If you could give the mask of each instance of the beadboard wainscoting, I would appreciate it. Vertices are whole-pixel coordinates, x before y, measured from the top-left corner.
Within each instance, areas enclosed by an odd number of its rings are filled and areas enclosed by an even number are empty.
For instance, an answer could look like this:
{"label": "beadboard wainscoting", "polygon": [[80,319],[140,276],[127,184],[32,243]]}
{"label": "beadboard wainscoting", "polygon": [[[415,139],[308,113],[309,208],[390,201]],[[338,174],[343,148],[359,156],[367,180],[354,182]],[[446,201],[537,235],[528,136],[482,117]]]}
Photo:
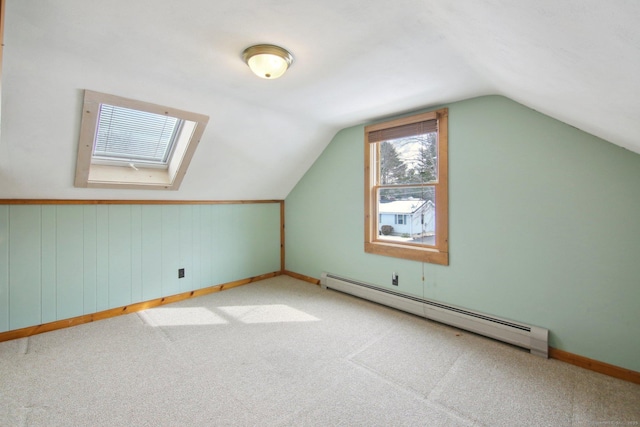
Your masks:
{"label": "beadboard wainscoting", "polygon": [[[174,204],[87,202],[77,201],[62,203],[0,203],[0,332],[8,331],[79,316],[261,275],[281,271],[281,202],[195,203]],[[179,278],[178,269],[184,269],[184,278]]]}

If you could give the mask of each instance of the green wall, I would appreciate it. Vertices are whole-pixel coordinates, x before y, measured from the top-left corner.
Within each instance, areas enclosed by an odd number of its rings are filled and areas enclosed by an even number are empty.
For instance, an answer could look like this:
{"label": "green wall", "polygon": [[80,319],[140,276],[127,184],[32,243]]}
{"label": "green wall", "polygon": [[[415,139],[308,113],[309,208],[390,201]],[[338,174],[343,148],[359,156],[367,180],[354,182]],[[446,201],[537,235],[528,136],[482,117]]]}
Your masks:
{"label": "green wall", "polygon": [[[280,270],[280,203],[260,204],[178,205],[0,205],[0,332],[50,322],[264,274]],[[178,279],[178,268],[185,268],[185,278]]]}
{"label": "green wall", "polygon": [[317,278],[325,271],[391,288],[391,272],[398,272],[401,291],[550,329],[550,346],[640,372],[640,156],[501,97],[488,96],[455,103],[449,106],[450,228],[450,266],[439,266],[364,253],[363,125],[342,129],[286,199],[286,269]]}

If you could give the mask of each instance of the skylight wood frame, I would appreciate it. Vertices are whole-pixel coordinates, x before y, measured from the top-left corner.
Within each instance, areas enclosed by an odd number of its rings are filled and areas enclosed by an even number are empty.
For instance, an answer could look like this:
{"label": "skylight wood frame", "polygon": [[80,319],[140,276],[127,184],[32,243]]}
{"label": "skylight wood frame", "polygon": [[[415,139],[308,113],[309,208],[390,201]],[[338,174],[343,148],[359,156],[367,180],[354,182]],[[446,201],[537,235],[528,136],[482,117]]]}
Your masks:
{"label": "skylight wood frame", "polygon": [[[144,189],[178,190],[202,135],[209,120],[208,116],[159,105],[88,90],[85,90],[78,150],[75,183],[75,187],[94,188]],[[96,164],[92,163],[92,159],[94,143],[101,104],[105,104],[174,117],[185,121],[183,127],[166,169],[136,165],[136,168],[113,165]]]}

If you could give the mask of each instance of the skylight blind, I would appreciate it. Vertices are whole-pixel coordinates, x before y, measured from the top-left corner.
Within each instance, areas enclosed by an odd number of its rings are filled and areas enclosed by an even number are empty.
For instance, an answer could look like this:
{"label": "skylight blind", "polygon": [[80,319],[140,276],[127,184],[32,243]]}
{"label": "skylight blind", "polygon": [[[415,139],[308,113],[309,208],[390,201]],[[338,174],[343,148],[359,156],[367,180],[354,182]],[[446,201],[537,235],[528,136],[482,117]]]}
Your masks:
{"label": "skylight blind", "polygon": [[94,158],[125,161],[139,161],[160,164],[166,164],[179,131],[182,120],[173,117],[104,104],[101,104],[98,122],[98,126],[93,154]]}
{"label": "skylight blind", "polygon": [[369,132],[368,137],[368,142],[373,143],[420,135],[435,132],[437,132],[437,120],[434,119],[388,128]]}

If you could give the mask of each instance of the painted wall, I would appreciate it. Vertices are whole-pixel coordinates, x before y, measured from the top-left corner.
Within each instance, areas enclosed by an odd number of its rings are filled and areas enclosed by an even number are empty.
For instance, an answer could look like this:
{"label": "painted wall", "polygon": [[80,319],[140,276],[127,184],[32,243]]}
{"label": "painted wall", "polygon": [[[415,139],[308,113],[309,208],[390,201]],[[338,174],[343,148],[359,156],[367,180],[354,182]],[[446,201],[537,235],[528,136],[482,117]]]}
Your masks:
{"label": "painted wall", "polygon": [[[276,203],[263,204],[201,205],[0,205],[0,332],[59,320],[255,276],[280,270],[280,205]],[[178,268],[185,268],[185,278],[178,279]]]}
{"label": "painted wall", "polygon": [[325,271],[391,288],[391,272],[399,273],[399,290],[550,329],[550,346],[640,372],[640,156],[499,96],[490,96],[449,104],[450,214],[450,266],[439,266],[364,253],[364,172],[364,125],[342,129],[286,199],[286,269],[317,278]]}

